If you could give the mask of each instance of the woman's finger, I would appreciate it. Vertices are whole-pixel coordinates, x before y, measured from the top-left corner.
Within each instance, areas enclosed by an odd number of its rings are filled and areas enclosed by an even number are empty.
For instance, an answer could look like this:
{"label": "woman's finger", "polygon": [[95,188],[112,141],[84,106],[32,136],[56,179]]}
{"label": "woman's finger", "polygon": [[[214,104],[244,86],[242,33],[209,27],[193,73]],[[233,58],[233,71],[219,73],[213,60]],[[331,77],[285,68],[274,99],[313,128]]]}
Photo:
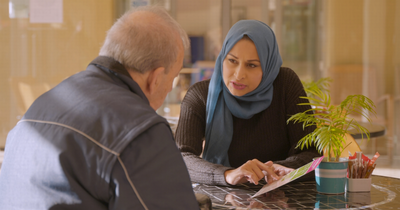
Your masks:
{"label": "woman's finger", "polygon": [[275,171],[277,175],[282,176],[283,176],[293,171],[295,169],[285,167],[281,165],[277,164],[274,164]]}
{"label": "woman's finger", "polygon": [[250,164],[249,164],[253,173],[251,173],[255,175],[254,179],[258,180],[257,181],[257,182],[263,178],[264,178],[264,176],[263,169],[259,167],[261,166],[259,165],[263,165],[263,163],[256,159],[253,159]]}
{"label": "woman's finger", "polygon": [[273,177],[269,174],[268,174],[264,177],[266,178],[266,182],[269,184],[275,181],[279,180],[280,177],[278,178]]}
{"label": "woman's finger", "polygon": [[274,179],[277,180],[280,178],[275,172],[272,162],[273,161],[268,161],[267,163],[263,163],[259,162],[259,164],[258,164],[261,169],[267,173],[267,175],[268,175]]}

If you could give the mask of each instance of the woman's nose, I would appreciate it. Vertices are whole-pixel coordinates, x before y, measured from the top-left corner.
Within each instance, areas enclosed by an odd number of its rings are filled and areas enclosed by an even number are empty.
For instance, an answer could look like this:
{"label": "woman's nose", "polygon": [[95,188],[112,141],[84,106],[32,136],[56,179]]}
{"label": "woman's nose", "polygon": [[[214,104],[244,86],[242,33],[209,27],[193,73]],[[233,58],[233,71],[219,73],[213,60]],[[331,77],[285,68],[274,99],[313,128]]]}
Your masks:
{"label": "woman's nose", "polygon": [[237,80],[240,80],[244,78],[245,76],[244,66],[242,65],[238,65],[235,71],[234,75]]}

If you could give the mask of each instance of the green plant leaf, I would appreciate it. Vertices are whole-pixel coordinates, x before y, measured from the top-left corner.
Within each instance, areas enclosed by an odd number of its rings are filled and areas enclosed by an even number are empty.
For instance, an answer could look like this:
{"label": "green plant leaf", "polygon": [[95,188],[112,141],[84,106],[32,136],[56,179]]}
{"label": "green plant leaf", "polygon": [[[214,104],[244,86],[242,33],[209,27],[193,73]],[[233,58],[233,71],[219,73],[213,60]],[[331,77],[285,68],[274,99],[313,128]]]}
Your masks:
{"label": "green plant leaf", "polygon": [[315,145],[317,149],[320,153],[326,153],[329,161],[332,152],[337,160],[348,145],[344,145],[346,141],[345,136],[349,128],[357,129],[361,132],[362,137],[366,136],[368,140],[370,139],[369,131],[349,116],[356,114],[362,116],[369,121],[371,121],[369,117],[372,114],[376,115],[375,106],[372,100],[362,95],[350,95],[337,106],[331,104],[331,99],[328,88],[331,79],[327,78],[323,78],[315,82],[302,82],[307,95],[305,96],[299,97],[309,102],[303,102],[297,105],[304,106],[310,106],[311,108],[301,113],[294,114],[288,118],[287,123],[302,123],[303,129],[310,126],[316,126],[316,130],[300,139],[296,147],[302,149]]}

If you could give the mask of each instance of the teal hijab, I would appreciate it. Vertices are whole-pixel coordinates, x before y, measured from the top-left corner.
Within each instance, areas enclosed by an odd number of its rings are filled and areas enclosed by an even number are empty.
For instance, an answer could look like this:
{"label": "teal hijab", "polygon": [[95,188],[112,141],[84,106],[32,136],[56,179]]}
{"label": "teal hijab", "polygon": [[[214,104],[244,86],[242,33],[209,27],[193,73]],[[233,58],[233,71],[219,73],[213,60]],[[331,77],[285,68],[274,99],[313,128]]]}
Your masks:
{"label": "teal hijab", "polygon": [[[206,119],[205,148],[203,154],[203,158],[210,162],[230,166],[228,152],[232,140],[233,130],[233,120],[232,115],[238,118],[245,119],[249,119],[254,115],[268,108],[271,103],[273,96],[273,83],[279,72],[282,62],[275,36],[271,28],[264,23],[256,20],[241,20],[234,24],[228,33],[225,39],[220,53],[216,61],[214,72],[210,81],[206,109]],[[242,96],[233,96],[223,82],[222,69],[223,62],[226,56],[237,42],[242,39],[246,34],[255,44],[260,61],[263,73],[261,82],[256,89]]]}

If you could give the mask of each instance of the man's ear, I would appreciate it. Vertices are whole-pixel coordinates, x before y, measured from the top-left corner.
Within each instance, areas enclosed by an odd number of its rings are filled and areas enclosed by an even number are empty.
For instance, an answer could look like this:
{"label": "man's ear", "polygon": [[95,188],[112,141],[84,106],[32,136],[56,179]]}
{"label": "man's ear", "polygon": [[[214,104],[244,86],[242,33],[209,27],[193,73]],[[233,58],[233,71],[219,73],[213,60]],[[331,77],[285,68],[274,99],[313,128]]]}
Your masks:
{"label": "man's ear", "polygon": [[147,84],[148,86],[148,90],[151,95],[153,94],[158,90],[158,86],[160,85],[162,80],[165,75],[164,76],[165,70],[165,68],[163,67],[159,67],[154,70],[151,71],[148,77]]}

